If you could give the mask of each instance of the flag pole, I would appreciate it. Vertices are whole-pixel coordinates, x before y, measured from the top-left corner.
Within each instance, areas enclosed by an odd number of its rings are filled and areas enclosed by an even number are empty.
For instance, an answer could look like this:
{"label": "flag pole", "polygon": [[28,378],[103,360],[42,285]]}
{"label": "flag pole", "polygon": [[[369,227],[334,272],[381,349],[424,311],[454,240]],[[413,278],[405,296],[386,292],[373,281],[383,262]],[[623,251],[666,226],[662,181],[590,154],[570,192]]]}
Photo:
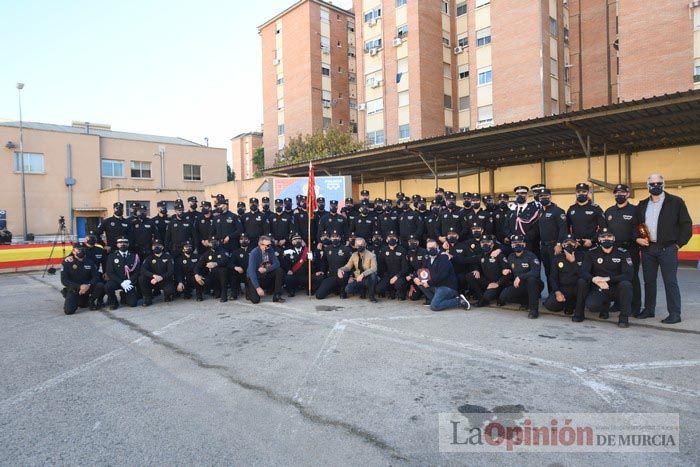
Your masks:
{"label": "flag pole", "polygon": [[[310,256],[312,250],[311,241],[311,222],[312,214],[311,207],[307,202],[307,208],[309,211],[307,216],[308,220],[307,239],[308,239],[307,246],[307,268],[308,272],[307,283],[307,293],[309,298],[311,298],[311,274],[312,266]],[[307,191],[307,198],[309,198],[308,194],[310,194],[312,189],[315,196],[315,187],[310,185],[309,181],[315,184],[315,180],[310,180],[310,177],[307,181],[308,190]],[[313,163],[309,162],[309,177],[311,174],[312,168],[312,164]]]}

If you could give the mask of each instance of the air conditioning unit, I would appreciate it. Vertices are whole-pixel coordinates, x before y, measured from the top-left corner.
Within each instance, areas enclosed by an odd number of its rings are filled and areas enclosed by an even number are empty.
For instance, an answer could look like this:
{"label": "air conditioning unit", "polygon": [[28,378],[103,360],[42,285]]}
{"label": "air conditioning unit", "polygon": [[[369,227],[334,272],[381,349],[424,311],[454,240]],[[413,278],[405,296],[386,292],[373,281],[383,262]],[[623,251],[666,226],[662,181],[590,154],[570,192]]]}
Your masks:
{"label": "air conditioning unit", "polygon": [[321,47],[322,52],[325,56],[326,55],[330,54],[330,51],[328,47]]}
{"label": "air conditioning unit", "polygon": [[565,101],[565,105],[570,106],[574,103],[569,99],[568,99]]}
{"label": "air conditioning unit", "polygon": [[369,50],[369,54],[372,56],[376,56],[379,51],[379,49],[377,48],[373,48]]}
{"label": "air conditioning unit", "polygon": [[372,88],[376,88],[381,86],[383,83],[383,79],[376,79],[371,85]]}
{"label": "air conditioning unit", "polygon": [[464,47],[460,46],[458,46],[454,48],[454,54],[460,54],[464,52]]}
{"label": "air conditioning unit", "polygon": [[365,111],[366,109],[366,104],[364,103],[358,103],[357,108],[358,111]]}
{"label": "air conditioning unit", "polygon": [[397,47],[403,44],[403,39],[399,37],[396,38],[394,38],[393,43],[393,45]]}
{"label": "air conditioning unit", "polygon": [[372,27],[376,25],[377,23],[377,18],[374,18],[372,19],[368,22],[368,24],[371,28]]}
{"label": "air conditioning unit", "polygon": [[273,65],[275,65],[275,66],[280,64],[281,62],[281,60],[277,58],[276,58],[274,59],[273,60]]}
{"label": "air conditioning unit", "polygon": [[695,0],[691,2],[690,2],[689,6],[692,10],[692,8],[700,7],[700,0]]}

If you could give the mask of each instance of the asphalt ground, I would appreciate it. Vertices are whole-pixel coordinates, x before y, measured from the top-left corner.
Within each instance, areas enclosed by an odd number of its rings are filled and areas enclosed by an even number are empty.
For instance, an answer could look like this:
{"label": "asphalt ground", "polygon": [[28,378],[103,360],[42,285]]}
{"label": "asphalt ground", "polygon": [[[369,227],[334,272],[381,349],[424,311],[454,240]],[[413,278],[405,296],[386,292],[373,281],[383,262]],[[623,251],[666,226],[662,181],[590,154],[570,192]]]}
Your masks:
{"label": "asphalt ground", "polygon": [[[266,298],[257,306],[241,300],[224,304],[211,299],[198,303],[181,300],[167,304],[98,312],[83,310],[73,316],[64,316],[57,277],[31,273],[0,276],[0,339],[3,355],[0,366],[0,465],[518,465],[700,465],[697,441],[700,431],[700,329],[700,271],[684,268],[680,273],[684,303],[682,327],[662,326],[664,293],[655,319],[631,321],[630,329],[618,329],[614,320],[574,323],[562,315],[543,313],[537,321],[514,309],[457,310],[435,313],[417,303],[382,300],[376,305],[355,298],[319,300],[298,296],[279,305]],[[482,410],[563,413],[680,413],[679,450],[672,453],[444,453],[438,446],[438,413]]]}

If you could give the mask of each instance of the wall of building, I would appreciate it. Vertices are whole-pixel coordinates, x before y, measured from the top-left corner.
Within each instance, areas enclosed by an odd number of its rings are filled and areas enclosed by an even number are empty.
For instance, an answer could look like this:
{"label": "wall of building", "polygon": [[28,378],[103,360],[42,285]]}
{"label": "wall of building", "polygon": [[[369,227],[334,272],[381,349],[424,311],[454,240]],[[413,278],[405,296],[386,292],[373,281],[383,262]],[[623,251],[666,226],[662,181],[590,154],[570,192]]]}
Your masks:
{"label": "wall of building", "polygon": [[[271,183],[266,183],[270,179],[263,177],[252,179],[228,182],[205,186],[204,198],[208,199],[222,193],[229,201],[229,208],[235,211],[237,202],[242,201],[249,205],[249,198],[254,197],[260,200],[265,196],[272,198],[272,187]],[[269,190],[264,190],[265,186],[271,187]],[[271,198],[271,205],[274,205]]]}
{"label": "wall of building", "polygon": [[259,169],[253,164],[253,159],[256,149],[263,145],[262,133],[247,133],[231,139],[232,154],[232,168],[236,179],[248,179],[253,178],[255,173]]}

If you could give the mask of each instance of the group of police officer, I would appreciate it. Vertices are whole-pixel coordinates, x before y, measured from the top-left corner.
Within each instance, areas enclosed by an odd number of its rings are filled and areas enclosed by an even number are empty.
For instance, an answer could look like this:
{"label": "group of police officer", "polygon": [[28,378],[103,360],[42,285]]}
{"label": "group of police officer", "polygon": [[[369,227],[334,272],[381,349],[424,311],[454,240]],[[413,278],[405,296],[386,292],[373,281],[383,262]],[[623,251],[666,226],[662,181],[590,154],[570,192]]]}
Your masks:
{"label": "group of police officer", "polygon": [[[376,285],[371,294],[398,300],[427,298],[411,282],[429,255],[424,247],[429,239],[435,240],[441,253],[449,255],[460,291],[478,305],[516,303],[528,308],[528,317],[538,318],[539,299],[546,282],[549,295],[542,303],[546,309],[572,314],[573,321],[583,321],[586,308],[607,319],[611,311],[619,311],[619,326],[628,327],[628,316],[638,316],[641,308],[641,291],[638,276],[640,254],[636,240],[639,219],[627,185],[614,187],[615,204],[604,211],[590,199],[590,186],[578,183],[575,202],[566,211],[552,202],[552,192],[543,185],[517,186],[513,195],[482,196],[478,193],[462,193],[460,206],[456,194],[439,188],[430,202],[417,194],[409,198],[398,192],[395,199],[371,199],[365,189],[357,202],[348,197],[340,210],[338,200],[331,200],[327,211],[324,197],[319,197],[311,222],[311,245],[306,241],[309,218],[305,196],[278,200],[249,198],[249,207],[239,201],[236,212],[229,211],[229,200],[217,194],[214,204],[192,197],[174,202],[174,214],[169,216],[166,201],[157,202],[158,214],[148,218],[145,205],[132,204],[127,217],[122,202],[113,203],[114,212],[64,259],[62,271],[66,314],[73,314],[78,307],[102,308],[106,294],[108,307],[152,305],[154,295],[162,294],[166,302],[178,296],[199,301],[209,294],[223,302],[238,298],[244,288],[246,297],[256,304],[260,294],[251,294],[260,284],[249,273],[249,254],[260,244],[273,254],[283,272],[283,286],[289,297],[308,287],[309,266],[316,298],[322,299],[335,292],[345,299],[348,276],[336,273],[348,263],[358,237],[377,258]],[[279,284],[274,287],[273,300],[283,301]]]}

